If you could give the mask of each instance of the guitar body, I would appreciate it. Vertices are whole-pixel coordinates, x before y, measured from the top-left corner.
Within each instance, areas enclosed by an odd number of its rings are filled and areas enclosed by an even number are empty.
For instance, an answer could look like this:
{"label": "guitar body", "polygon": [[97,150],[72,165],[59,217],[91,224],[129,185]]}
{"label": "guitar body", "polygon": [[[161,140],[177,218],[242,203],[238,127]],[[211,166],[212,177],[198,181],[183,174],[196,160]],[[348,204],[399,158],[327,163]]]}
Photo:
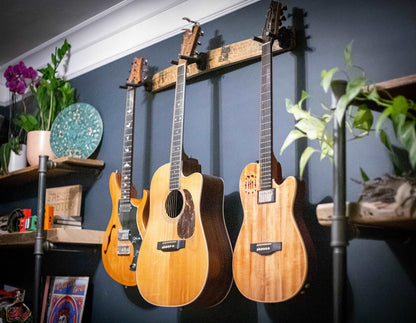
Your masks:
{"label": "guitar body", "polygon": [[144,238],[138,260],[137,277],[137,284],[140,292],[144,299],[150,303],[159,306],[182,306],[190,304],[208,306],[212,306],[222,301],[227,295],[232,283],[232,272],[231,268],[232,256],[231,246],[225,226],[223,214],[223,183],[221,179],[196,173],[180,177],[181,185],[180,191],[183,199],[183,204],[176,217],[168,215],[166,204],[172,191],[169,190],[169,179],[170,163],[159,168],[155,173],[152,179],[150,193],[150,215],[145,238]]}
{"label": "guitar body", "polygon": [[[239,290],[247,298],[257,302],[281,302],[289,299],[297,294],[304,285],[307,274],[307,255],[304,243],[294,217],[297,206],[297,192],[298,186],[297,179],[293,177],[288,177],[280,184],[276,184],[276,176],[272,182],[272,186],[275,190],[276,194],[275,202],[271,203],[258,204],[257,197],[259,186],[260,165],[252,163],[246,166],[240,177],[240,195],[244,212],[244,220],[234,249],[233,268],[234,279]],[[251,244],[258,244],[261,251],[261,243],[267,243],[274,242],[281,243],[279,250],[269,254],[263,251],[257,252],[251,250]],[[274,168],[276,173],[276,165],[275,163]]]}
{"label": "guitar body", "polygon": [[[142,199],[131,198],[131,203],[132,207],[125,227],[130,229],[131,239],[128,241],[119,241],[118,236],[118,232],[123,228],[119,216],[119,202],[121,195],[121,173],[112,173],[110,177],[109,184],[113,207],[111,217],[104,236],[102,247],[102,258],[105,269],[110,276],[116,281],[126,286],[132,286],[136,285],[136,270],[137,254],[134,260],[134,256],[140,248],[141,240],[144,233],[148,218],[148,191],[144,190]],[[130,252],[126,255],[119,255],[118,249],[121,244],[129,246]],[[136,196],[134,189],[132,188],[132,195]]]}

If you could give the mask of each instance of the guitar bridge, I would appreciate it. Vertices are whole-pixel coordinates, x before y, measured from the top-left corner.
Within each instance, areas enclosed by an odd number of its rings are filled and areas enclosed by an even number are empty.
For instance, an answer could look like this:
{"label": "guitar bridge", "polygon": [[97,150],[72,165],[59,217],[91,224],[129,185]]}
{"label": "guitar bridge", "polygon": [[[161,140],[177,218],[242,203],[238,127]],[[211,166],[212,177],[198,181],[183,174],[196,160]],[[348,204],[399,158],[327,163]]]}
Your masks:
{"label": "guitar bridge", "polygon": [[168,252],[177,251],[185,247],[185,244],[186,240],[171,240],[169,241],[162,241],[157,243],[157,250],[160,250],[164,252]]}
{"label": "guitar bridge", "polygon": [[118,241],[127,241],[129,240],[130,230],[128,229],[121,229],[119,230],[118,231]]}
{"label": "guitar bridge", "polygon": [[250,251],[258,253],[260,255],[270,255],[278,251],[282,251],[282,242],[268,242],[264,243],[254,243],[250,244]]}
{"label": "guitar bridge", "polygon": [[120,256],[130,255],[130,249],[131,251],[130,244],[119,244],[117,247],[117,255]]}

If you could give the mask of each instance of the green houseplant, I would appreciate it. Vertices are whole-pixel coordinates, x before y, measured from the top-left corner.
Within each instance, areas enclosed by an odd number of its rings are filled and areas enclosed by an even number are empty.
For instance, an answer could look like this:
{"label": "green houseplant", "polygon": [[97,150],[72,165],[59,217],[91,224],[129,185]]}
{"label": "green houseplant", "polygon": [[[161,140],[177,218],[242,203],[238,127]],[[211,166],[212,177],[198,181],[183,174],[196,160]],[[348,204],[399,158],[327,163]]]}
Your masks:
{"label": "green houseplant", "polygon": [[[281,153],[293,142],[301,138],[307,138],[318,143],[319,148],[310,146],[306,147],[300,158],[300,170],[301,176],[310,157],[315,153],[320,153],[321,160],[325,158],[333,159],[333,152],[332,119],[336,118],[339,123],[345,114],[347,127],[352,135],[353,139],[358,139],[369,134],[375,130],[382,143],[387,148],[396,175],[400,176],[404,175],[408,176],[414,174],[416,169],[416,104],[402,96],[391,97],[388,93],[382,93],[374,86],[368,84],[365,73],[360,67],[353,65],[351,57],[352,42],[345,48],[344,55],[346,66],[347,84],[345,94],[340,97],[335,108],[331,109],[321,105],[326,112],[319,116],[312,115],[310,111],[302,110],[302,104],[308,97],[307,93],[303,91],[301,99],[297,104],[293,104],[288,98],[286,102],[286,110],[293,115],[296,121],[295,128],[288,135],[281,148]],[[329,89],[332,79],[339,69],[337,67],[328,71],[323,70],[321,74],[321,85],[326,93]],[[386,132],[381,127],[386,120],[391,120],[395,136],[401,147],[394,146]],[[371,107],[376,105],[384,109],[377,121],[373,130],[374,116]],[[363,180],[368,182],[368,176],[361,170]],[[403,151],[405,156],[403,159]]]}
{"label": "green houseplant", "polygon": [[0,146],[0,172],[5,173],[23,168],[26,166],[26,155],[25,134],[22,128],[12,120],[16,109],[18,96],[21,96],[21,101],[24,113],[26,113],[25,94],[30,87],[37,79],[37,72],[31,67],[26,67],[22,61],[17,64],[8,66],[4,73],[4,76],[6,80],[6,86],[9,90],[12,96],[12,102],[9,107],[9,114],[10,118],[9,125],[8,141]]}
{"label": "green houseplant", "polygon": [[31,91],[37,102],[37,109],[34,114],[26,113],[22,113],[18,118],[16,122],[18,125],[28,132],[27,140],[28,148],[28,161],[30,165],[37,165],[39,154],[46,154],[51,158],[55,158],[49,144],[50,132],[53,122],[59,113],[66,107],[76,102],[75,89],[71,87],[70,83],[58,74],[58,69],[64,60],[68,57],[71,46],[66,39],[60,48],[55,48],[55,52],[51,54],[51,61],[45,68],[37,69],[41,76],[36,83],[31,85]]}

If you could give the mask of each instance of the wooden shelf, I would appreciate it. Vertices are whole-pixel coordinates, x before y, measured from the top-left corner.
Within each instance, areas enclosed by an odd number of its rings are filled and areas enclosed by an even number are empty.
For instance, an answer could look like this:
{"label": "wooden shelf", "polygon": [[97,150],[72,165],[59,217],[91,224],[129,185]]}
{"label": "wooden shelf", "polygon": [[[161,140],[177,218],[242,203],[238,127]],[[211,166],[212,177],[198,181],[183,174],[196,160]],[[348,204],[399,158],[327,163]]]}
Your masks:
{"label": "wooden shelf", "polygon": [[[380,228],[380,227],[387,228],[392,228],[416,231],[416,218],[409,212],[405,212],[395,203],[369,202],[364,202],[356,203],[348,202],[346,210],[347,217],[350,224],[362,226]],[[333,203],[327,203],[323,204],[319,204],[316,210],[317,218],[319,223],[324,226],[330,226],[332,222],[333,210]]]}
{"label": "wooden shelf", "polygon": [[[101,245],[104,237],[104,232],[102,231],[80,229],[66,228],[56,228],[56,229],[45,230],[46,237],[46,241],[56,244],[71,244],[94,245]],[[4,234],[0,234],[0,247],[27,246],[33,246],[35,239],[35,231],[31,231],[29,232],[20,232]]]}
{"label": "wooden shelf", "polygon": [[376,87],[381,90],[385,90],[389,92],[391,96],[403,95],[407,98],[416,101],[416,74],[411,75],[386,81],[382,82],[376,84]]}
{"label": "wooden shelf", "polygon": [[[85,171],[91,172],[96,174],[99,173],[104,166],[104,162],[101,160],[85,159],[66,157],[62,157],[48,162],[50,166],[47,172],[47,178],[57,177],[69,173]],[[13,189],[29,183],[36,183],[38,179],[38,166],[32,166],[12,172],[2,176],[0,176],[0,189]]]}

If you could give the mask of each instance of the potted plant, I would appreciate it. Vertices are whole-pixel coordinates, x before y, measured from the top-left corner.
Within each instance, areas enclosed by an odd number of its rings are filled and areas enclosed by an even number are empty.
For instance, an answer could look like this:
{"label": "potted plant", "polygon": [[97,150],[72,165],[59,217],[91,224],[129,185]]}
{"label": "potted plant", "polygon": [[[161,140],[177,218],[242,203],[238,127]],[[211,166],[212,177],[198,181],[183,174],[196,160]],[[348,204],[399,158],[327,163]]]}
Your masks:
{"label": "potted plant", "polygon": [[37,70],[41,75],[37,83],[30,86],[32,93],[36,100],[38,109],[35,114],[24,113],[19,116],[17,123],[19,125],[28,132],[27,137],[27,158],[30,165],[38,165],[38,155],[47,155],[52,159],[54,155],[50,147],[50,132],[53,122],[61,110],[75,102],[75,89],[71,87],[70,83],[58,75],[58,68],[61,64],[68,56],[71,46],[66,39],[60,48],[55,48],[55,52],[51,54],[51,63],[47,63],[47,67]]}
{"label": "potted plant", "polygon": [[[389,204],[393,214],[397,213],[397,209],[406,206],[406,210],[399,211],[412,217],[416,206],[416,103],[400,95],[393,97],[387,92],[378,90],[375,86],[368,84],[363,69],[353,65],[351,57],[352,42],[344,51],[347,80],[345,93],[339,99],[335,108],[329,109],[322,105],[326,112],[321,116],[313,116],[310,111],[302,110],[302,104],[308,97],[307,93],[303,91],[301,100],[296,104],[286,99],[286,110],[293,115],[296,121],[295,128],[288,135],[281,149],[281,153],[293,142],[301,138],[307,138],[311,141],[318,142],[319,148],[307,146],[299,159],[301,176],[310,157],[315,153],[319,153],[321,159],[328,158],[332,161],[334,143],[332,133],[332,119],[336,118],[339,123],[345,115],[346,127],[352,135],[353,139],[358,139],[375,131],[381,142],[388,151],[395,173],[371,181],[365,172],[361,169],[363,187],[360,202],[377,201]],[[328,71],[323,70],[321,74],[321,85],[327,93],[333,78],[334,74],[338,72],[338,68],[334,68]],[[400,146],[394,146],[388,135],[381,127],[387,119],[391,121],[395,140]],[[377,106],[381,112],[375,125],[375,129],[372,129],[375,118],[371,110]]]}
{"label": "potted plant", "polygon": [[4,74],[6,81],[6,85],[9,89],[12,95],[12,103],[9,108],[10,114],[8,141],[0,146],[0,154],[1,160],[0,165],[2,173],[6,173],[9,171],[14,171],[26,167],[26,155],[25,134],[20,126],[13,121],[13,116],[17,103],[17,99],[20,94],[24,113],[28,113],[25,102],[25,95],[30,86],[33,86],[37,79],[37,72],[31,67],[26,67],[23,62],[19,62],[18,64],[8,67]]}

